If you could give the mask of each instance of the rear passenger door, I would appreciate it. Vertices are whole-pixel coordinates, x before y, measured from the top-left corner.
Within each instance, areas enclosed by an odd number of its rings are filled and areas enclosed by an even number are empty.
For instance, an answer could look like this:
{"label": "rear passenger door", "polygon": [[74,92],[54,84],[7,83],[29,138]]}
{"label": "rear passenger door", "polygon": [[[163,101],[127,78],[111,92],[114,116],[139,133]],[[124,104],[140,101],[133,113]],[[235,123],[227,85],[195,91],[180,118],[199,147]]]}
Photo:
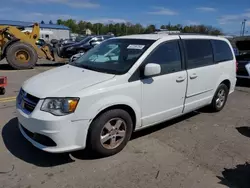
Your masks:
{"label": "rear passenger door", "polygon": [[219,74],[220,72],[218,68],[218,64],[215,64],[214,61],[213,50],[211,41],[207,39],[197,38],[193,38],[189,36],[182,36],[183,42],[185,48],[186,54],[186,67],[188,75],[188,85],[186,95],[184,112],[189,112],[202,106],[206,105],[210,103],[215,91],[214,90],[220,75]]}

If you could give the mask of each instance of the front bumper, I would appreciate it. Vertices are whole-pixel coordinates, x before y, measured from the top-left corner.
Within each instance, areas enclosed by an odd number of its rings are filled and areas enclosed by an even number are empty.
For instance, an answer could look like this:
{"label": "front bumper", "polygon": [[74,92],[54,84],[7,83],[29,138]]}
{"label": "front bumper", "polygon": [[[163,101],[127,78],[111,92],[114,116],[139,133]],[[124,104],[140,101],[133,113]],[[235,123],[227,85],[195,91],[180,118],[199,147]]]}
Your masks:
{"label": "front bumper", "polygon": [[[52,153],[62,153],[67,152],[84,149],[86,145],[86,141],[88,130],[89,125],[89,121],[87,120],[72,121],[70,116],[57,117],[45,112],[40,111],[35,109],[31,114],[27,114],[21,110],[22,109],[17,108],[17,115],[19,124],[19,128],[23,136],[36,147],[44,151]],[[55,143],[46,145],[44,142],[39,142],[34,136],[39,135],[44,138],[50,140],[48,141]]]}

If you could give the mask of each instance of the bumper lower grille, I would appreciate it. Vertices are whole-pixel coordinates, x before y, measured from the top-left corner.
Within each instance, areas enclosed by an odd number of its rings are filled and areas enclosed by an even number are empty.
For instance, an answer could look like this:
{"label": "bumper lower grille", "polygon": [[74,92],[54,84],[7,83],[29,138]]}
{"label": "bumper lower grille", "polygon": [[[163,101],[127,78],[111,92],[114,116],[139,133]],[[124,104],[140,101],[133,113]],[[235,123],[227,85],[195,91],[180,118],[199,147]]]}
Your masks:
{"label": "bumper lower grille", "polygon": [[50,138],[44,135],[42,135],[37,133],[33,133],[28,130],[21,125],[20,125],[23,130],[28,137],[29,137],[36,142],[42,145],[49,147],[54,147],[58,145]]}
{"label": "bumper lower grille", "polygon": [[17,103],[19,107],[20,108],[25,112],[28,113],[34,112],[33,111],[35,108],[40,99],[27,93],[22,89],[21,89],[18,96],[17,101]]}

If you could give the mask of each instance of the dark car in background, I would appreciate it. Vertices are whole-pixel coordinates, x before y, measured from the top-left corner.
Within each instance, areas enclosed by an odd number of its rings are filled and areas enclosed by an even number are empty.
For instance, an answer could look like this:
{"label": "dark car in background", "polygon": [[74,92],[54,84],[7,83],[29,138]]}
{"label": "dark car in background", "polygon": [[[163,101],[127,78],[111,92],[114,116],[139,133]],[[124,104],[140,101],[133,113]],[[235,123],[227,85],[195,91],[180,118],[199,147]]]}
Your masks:
{"label": "dark car in background", "polygon": [[84,38],[80,42],[72,43],[74,44],[62,45],[57,47],[57,53],[59,57],[64,58],[69,58],[76,54],[80,53],[84,53],[87,52],[87,51],[103,41],[113,37],[115,36],[109,35],[98,35],[96,36],[88,36]]}
{"label": "dark car in background", "polygon": [[246,38],[239,39],[239,40],[235,42],[238,50],[239,52],[236,56],[237,61],[238,63],[237,78],[240,79],[250,79],[250,37]]}

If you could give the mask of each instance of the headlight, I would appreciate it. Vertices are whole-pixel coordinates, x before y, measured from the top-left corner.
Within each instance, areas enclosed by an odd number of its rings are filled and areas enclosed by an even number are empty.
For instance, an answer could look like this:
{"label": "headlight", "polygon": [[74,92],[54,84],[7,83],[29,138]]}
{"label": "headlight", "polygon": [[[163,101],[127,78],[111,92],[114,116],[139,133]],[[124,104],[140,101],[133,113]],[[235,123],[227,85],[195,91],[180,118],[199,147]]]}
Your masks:
{"label": "headlight", "polygon": [[58,116],[62,116],[70,114],[74,112],[76,108],[79,101],[79,98],[46,98],[43,103],[41,109],[43,111],[48,112],[54,115]]}
{"label": "headlight", "polygon": [[66,50],[68,51],[73,49],[75,47],[68,47]]}

